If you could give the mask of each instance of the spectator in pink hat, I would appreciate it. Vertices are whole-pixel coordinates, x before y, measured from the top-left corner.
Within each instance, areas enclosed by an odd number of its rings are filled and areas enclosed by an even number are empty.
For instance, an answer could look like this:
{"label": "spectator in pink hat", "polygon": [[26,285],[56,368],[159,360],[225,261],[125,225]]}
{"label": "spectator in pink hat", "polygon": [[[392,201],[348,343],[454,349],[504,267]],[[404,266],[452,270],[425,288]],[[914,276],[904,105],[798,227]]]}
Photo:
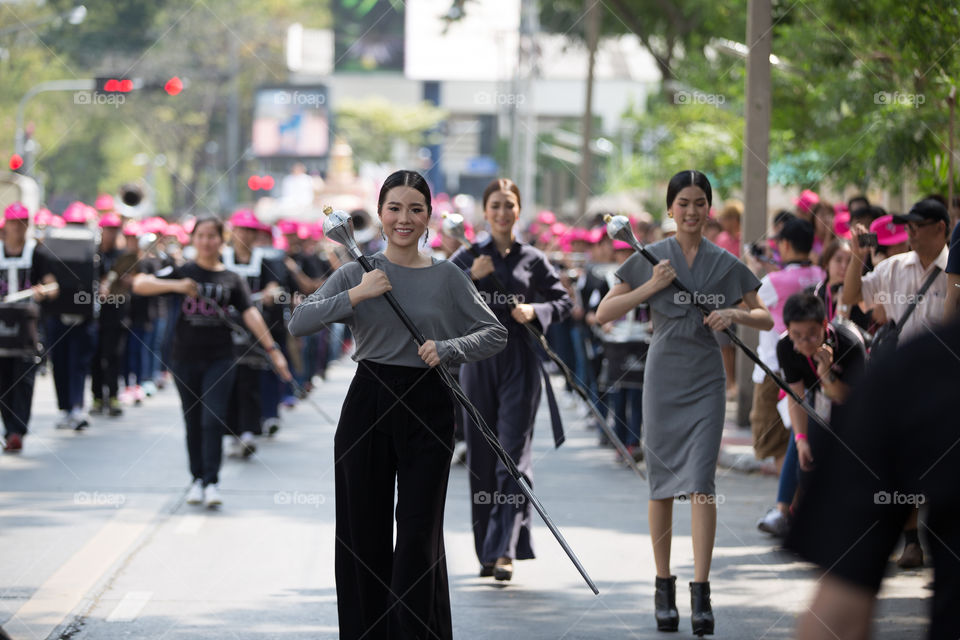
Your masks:
{"label": "spectator in pink hat", "polygon": [[102,213],[113,212],[115,209],[115,205],[113,197],[108,194],[101,194],[95,199],[94,208],[97,212]]}
{"label": "spectator in pink hat", "polygon": [[800,195],[794,199],[795,211],[796,215],[812,223],[813,223],[813,206],[821,201],[818,194],[811,190],[807,189],[802,191]]}
{"label": "spectator in pink hat", "polygon": [[849,240],[851,236],[850,229],[850,211],[844,203],[839,203],[834,206],[834,222],[833,229],[834,235],[838,238]]}
{"label": "spectator in pink hat", "polygon": [[870,232],[877,235],[877,246],[872,253],[874,266],[887,258],[896,255],[908,252],[909,248],[908,242],[909,238],[907,229],[905,224],[898,224],[893,221],[894,215],[886,215],[878,218],[869,225]]}
{"label": "spectator in pink hat", "polygon": [[56,291],[47,291],[43,286],[57,283],[49,267],[54,259],[45,248],[27,237],[29,210],[20,202],[15,202],[6,207],[3,217],[5,234],[0,249],[0,298],[18,291],[34,290],[32,298],[19,303],[4,304],[2,319],[7,325],[21,326],[21,331],[0,337],[0,348],[4,354],[0,358],[0,413],[4,426],[4,452],[11,453],[21,452],[30,417],[38,352],[37,331],[39,311],[35,302],[58,296]]}
{"label": "spectator in pink hat", "polygon": [[741,229],[741,222],[743,210],[742,203],[732,200],[727,202],[724,207],[718,215],[716,219],[722,228],[721,232],[717,236],[714,243],[738,257],[740,256]]}

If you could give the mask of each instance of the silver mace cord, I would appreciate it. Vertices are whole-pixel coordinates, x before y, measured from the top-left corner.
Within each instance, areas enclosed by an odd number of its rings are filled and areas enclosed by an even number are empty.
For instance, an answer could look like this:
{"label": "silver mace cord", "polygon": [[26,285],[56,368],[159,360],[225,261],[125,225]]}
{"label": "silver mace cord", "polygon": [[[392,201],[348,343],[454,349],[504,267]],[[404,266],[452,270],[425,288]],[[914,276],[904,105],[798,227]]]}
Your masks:
{"label": "silver mace cord", "polygon": [[[782,389],[799,405],[800,405],[812,420],[828,431],[832,433],[830,426],[819,414],[767,365],[761,360],[757,354],[744,343],[740,339],[730,326],[722,331]],[[644,247],[635,237],[628,218],[621,215],[606,215],[604,219],[608,236],[613,239],[626,242],[637,252],[655,266],[660,261]],[[705,317],[713,311],[698,301],[699,297],[675,278],[670,284],[683,293],[688,294],[689,298]]]}
{"label": "silver mace cord", "polygon": [[[551,348],[543,331],[529,323],[522,324],[538,342],[546,354],[558,367],[564,376],[568,384],[576,391],[592,412],[601,430],[636,474],[645,480],[646,477],[625,445],[607,423],[606,419],[599,411],[590,397],[588,392],[565,363]],[[476,257],[480,255],[476,247],[466,238],[463,215],[450,213],[443,215],[442,232],[455,239]],[[491,276],[497,289],[507,296],[508,304],[511,309],[515,307],[514,299],[498,276],[494,272]]]}
{"label": "silver mace cord", "polygon": [[[517,483],[521,490],[533,506],[593,592],[599,595],[599,590],[568,543],[543,506],[524,477],[490,428],[449,371],[441,364],[435,368],[443,380],[451,390],[459,403],[467,412],[478,427],[486,441]],[[343,245],[367,273],[374,270],[368,259],[360,252],[353,235],[352,223],[348,214],[342,211],[334,211],[329,207],[325,207],[323,212],[327,215],[323,227],[324,235]],[[426,340],[401,307],[392,293],[388,291],[382,295],[409,331],[418,346],[422,345]]]}

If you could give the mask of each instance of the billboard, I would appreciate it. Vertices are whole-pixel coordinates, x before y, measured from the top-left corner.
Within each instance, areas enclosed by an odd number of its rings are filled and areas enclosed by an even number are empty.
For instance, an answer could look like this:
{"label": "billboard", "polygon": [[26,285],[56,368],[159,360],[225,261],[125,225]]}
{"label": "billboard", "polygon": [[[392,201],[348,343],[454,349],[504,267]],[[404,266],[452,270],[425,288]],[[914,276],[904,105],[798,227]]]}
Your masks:
{"label": "billboard", "polygon": [[335,37],[334,69],[338,72],[402,72],[404,68],[404,38],[405,4],[402,0],[334,0],[332,4]]}
{"label": "billboard", "polygon": [[327,88],[321,85],[311,86],[295,86],[261,87],[256,93],[254,108],[252,134],[252,149],[255,156],[259,157],[322,158],[329,154],[330,142],[330,117]]}

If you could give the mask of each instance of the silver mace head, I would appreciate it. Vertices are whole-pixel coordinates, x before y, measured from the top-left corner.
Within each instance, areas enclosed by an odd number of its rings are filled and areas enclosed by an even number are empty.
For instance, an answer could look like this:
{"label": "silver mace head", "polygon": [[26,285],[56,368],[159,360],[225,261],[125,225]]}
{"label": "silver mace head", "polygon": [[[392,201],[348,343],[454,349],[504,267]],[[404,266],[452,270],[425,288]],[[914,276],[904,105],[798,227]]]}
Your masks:
{"label": "silver mace head", "polygon": [[362,254],[355,240],[352,219],[348,213],[341,210],[334,211],[330,206],[325,206],[323,211],[326,216],[323,226],[323,231],[325,236],[339,243],[345,247],[354,258],[359,258]]}
{"label": "silver mace head", "polygon": [[462,215],[454,213],[443,213],[442,232],[458,241],[463,245],[468,246],[471,244],[466,236],[464,219]]}
{"label": "silver mace head", "polygon": [[616,240],[620,240],[629,244],[635,251],[640,251],[641,247],[633,232],[629,219],[625,216],[621,215],[606,215],[604,219],[608,236],[612,239]]}

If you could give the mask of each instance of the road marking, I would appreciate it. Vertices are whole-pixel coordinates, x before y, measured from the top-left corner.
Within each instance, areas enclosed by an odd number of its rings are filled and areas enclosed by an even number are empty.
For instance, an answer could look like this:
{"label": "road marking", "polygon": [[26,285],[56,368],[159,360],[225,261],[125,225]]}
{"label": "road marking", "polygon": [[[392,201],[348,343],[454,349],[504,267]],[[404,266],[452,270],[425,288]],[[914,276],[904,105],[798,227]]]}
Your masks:
{"label": "road marking", "polygon": [[143,535],[155,514],[157,505],[149,504],[147,508],[136,509],[128,508],[121,509],[78,551],[44,582],[3,627],[12,638],[47,638],[81,602],[109,569],[125,555],[130,547]]}
{"label": "road marking", "polygon": [[144,592],[138,591],[127,593],[114,610],[110,613],[106,619],[107,622],[129,622],[135,620],[152,597],[153,593],[148,591]]}
{"label": "road marking", "polygon": [[198,515],[193,514],[183,516],[175,530],[175,533],[179,535],[196,535],[199,531],[205,522],[207,517],[204,515]]}

